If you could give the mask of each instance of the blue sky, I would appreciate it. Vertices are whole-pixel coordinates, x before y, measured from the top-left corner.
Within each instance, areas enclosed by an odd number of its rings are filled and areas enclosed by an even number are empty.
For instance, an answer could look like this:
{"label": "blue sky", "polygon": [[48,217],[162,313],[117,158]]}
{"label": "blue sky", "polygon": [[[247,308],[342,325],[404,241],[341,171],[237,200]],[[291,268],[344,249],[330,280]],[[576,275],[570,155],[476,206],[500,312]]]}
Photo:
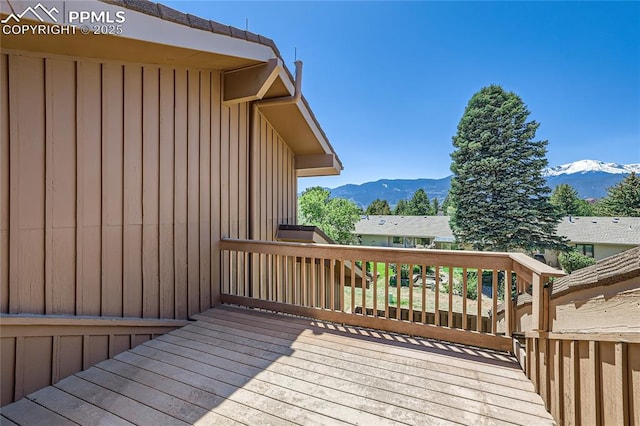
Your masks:
{"label": "blue sky", "polygon": [[288,67],[293,70],[294,50],[304,63],[303,92],[346,168],[339,177],[299,178],[299,190],[315,185],[331,187],[388,178],[439,178],[449,175],[451,140],[469,98],[484,85],[499,84],[521,96],[531,112],[530,118],[541,123],[536,139],[549,139],[547,158],[551,166],[586,159],[623,163],[640,163],[640,2],[247,2],[163,1],[170,7],[244,29],[248,18],[249,30],[274,39]]}

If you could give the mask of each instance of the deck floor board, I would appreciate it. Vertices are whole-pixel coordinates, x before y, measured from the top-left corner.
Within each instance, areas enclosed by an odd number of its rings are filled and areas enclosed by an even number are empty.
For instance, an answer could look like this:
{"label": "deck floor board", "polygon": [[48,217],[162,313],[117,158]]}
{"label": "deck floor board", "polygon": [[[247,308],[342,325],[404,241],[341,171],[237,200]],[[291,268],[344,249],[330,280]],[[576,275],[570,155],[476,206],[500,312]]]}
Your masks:
{"label": "deck floor board", "polygon": [[511,355],[476,348],[327,323],[296,317],[228,306],[220,306],[195,316],[195,322],[136,347],[5,407],[0,412],[3,424],[154,424],[254,424],[258,425],[397,424],[427,425],[432,424],[553,424],[553,419]]}

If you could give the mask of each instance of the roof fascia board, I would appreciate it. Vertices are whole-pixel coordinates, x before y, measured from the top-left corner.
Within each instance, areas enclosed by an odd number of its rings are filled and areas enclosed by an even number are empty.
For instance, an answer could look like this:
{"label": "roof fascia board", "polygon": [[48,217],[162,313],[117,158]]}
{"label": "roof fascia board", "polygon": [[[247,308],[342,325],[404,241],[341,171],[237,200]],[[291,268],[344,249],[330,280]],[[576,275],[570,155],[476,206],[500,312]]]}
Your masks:
{"label": "roof fascia board", "polygon": [[[257,43],[182,25],[124,7],[99,1],[87,1],[79,2],[68,0],[58,1],[47,1],[46,6],[50,11],[54,6],[60,13],[59,18],[62,13],[71,11],[108,12],[112,18],[119,11],[124,12],[125,20],[122,24],[122,33],[118,36],[147,42],[184,48],[210,53],[243,58],[260,62],[266,62],[278,56],[271,47]],[[10,7],[4,7],[5,1],[13,10],[20,11],[25,10],[29,7],[35,8],[42,1],[25,0],[27,1],[3,0],[2,13],[11,13]],[[45,13],[41,13],[44,22],[54,24],[65,24],[60,21],[56,22]]]}
{"label": "roof fascia board", "polygon": [[[96,1],[96,8],[114,13],[119,10],[125,11],[127,21],[123,24],[123,32],[122,36],[150,42],[186,48],[206,52],[244,58],[262,62],[266,62],[276,57],[275,52],[270,47],[256,43],[181,25],[129,9]],[[72,4],[73,2],[65,1]]]}
{"label": "roof fascia board", "polygon": [[309,177],[316,176],[337,175],[341,172],[341,168],[336,158],[335,154],[331,153],[326,154],[299,155],[295,157],[295,168],[298,177]]}

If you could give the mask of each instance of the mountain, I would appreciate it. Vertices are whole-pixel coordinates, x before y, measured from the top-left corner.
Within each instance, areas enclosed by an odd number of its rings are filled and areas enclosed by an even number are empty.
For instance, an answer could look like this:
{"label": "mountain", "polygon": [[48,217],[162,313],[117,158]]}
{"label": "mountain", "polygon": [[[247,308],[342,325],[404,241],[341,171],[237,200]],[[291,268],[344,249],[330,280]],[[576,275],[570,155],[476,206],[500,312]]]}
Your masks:
{"label": "mountain", "polygon": [[[605,196],[608,188],[620,182],[624,177],[632,172],[640,173],[640,164],[632,164],[624,165],[593,160],[582,160],[546,169],[543,173],[547,179],[547,184],[552,189],[561,183],[569,184],[577,190],[580,197],[585,198],[601,198]],[[410,199],[416,190],[421,188],[425,190],[430,199],[437,197],[441,202],[446,196],[450,186],[451,176],[439,179],[384,179],[373,182],[368,182],[358,185],[348,184],[330,190],[332,196],[349,199],[364,208],[377,198],[386,200],[393,206],[401,199]]]}
{"label": "mountain", "polygon": [[350,184],[344,185],[330,190],[333,197],[339,197],[349,199],[364,208],[377,198],[387,200],[393,207],[400,199],[410,199],[417,190],[421,188],[425,190],[430,199],[437,197],[441,202],[445,198],[448,192],[450,185],[451,176],[448,177],[440,179],[416,179],[412,180],[400,179],[384,179],[373,182],[369,182],[358,185]]}
{"label": "mountain", "polygon": [[640,164],[631,164],[625,165],[613,163],[609,163],[593,160],[582,160],[546,169],[544,173],[547,177],[561,176],[561,175],[593,173],[600,172],[610,174],[629,174],[632,172],[640,173]]}

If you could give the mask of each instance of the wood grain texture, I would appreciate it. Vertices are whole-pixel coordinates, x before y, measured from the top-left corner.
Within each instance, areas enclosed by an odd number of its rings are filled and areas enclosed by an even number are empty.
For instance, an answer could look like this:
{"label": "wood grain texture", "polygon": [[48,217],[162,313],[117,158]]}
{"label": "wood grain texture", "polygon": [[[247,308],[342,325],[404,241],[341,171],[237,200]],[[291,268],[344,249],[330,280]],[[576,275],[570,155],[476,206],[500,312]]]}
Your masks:
{"label": "wood grain texture", "polygon": [[142,313],[143,282],[142,277],[142,225],[143,221],[142,198],[143,171],[142,140],[142,67],[126,65],[124,71],[125,102],[124,107],[124,148],[125,152],[123,186],[124,195],[123,204],[124,213],[123,282],[123,291],[126,296],[123,301],[123,311],[125,316],[141,317]]}
{"label": "wood grain texture", "polygon": [[[80,423],[102,414],[107,419],[119,418],[132,423],[185,424],[203,423],[228,424],[351,424],[359,422],[370,424],[554,424],[551,416],[545,411],[540,398],[512,358],[496,352],[426,340],[365,331],[330,323],[229,307],[220,307],[198,315],[196,322],[138,346],[30,396],[38,401],[40,422],[48,423],[62,415]],[[27,399],[3,408],[11,419],[33,414],[24,412]]]}
{"label": "wood grain texture", "polygon": [[9,149],[10,139],[9,108],[9,82],[8,73],[9,67],[7,54],[0,54],[0,312],[9,312],[9,224],[10,204],[9,200],[10,186],[10,153]]}
{"label": "wood grain texture", "polygon": [[159,87],[159,68],[152,66],[144,66],[143,71],[143,85],[142,90],[143,96],[142,135],[142,165],[142,208],[143,214],[142,237],[142,250],[143,264],[142,271],[143,293],[143,317],[150,318],[158,318],[160,306],[159,245],[159,185],[160,137],[159,132],[160,120],[159,102],[160,98]]}

